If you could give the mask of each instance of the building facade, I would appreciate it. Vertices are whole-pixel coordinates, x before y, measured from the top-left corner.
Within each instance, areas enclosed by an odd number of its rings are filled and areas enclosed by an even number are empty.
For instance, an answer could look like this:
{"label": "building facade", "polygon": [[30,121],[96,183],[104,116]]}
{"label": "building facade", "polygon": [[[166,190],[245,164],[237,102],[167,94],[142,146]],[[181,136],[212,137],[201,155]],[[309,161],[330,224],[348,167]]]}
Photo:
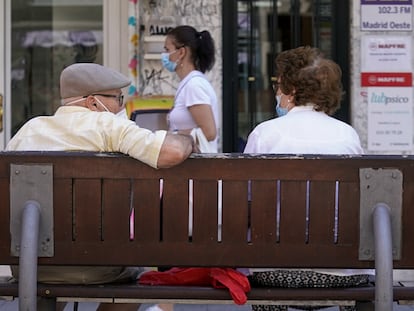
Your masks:
{"label": "building facade", "polygon": [[216,64],[208,75],[219,98],[221,125],[221,150],[227,152],[241,152],[249,132],[260,122],[275,117],[275,100],[271,85],[275,78],[274,59],[278,52],[301,45],[317,46],[327,55],[339,63],[343,71],[344,101],[336,117],[353,125],[359,134],[366,153],[413,153],[412,73],[411,40],[412,34],[412,0],[367,1],[363,0],[173,0],[0,0],[0,149],[4,148],[8,141],[24,122],[36,115],[52,114],[59,105],[59,74],[64,67],[75,62],[96,62],[110,66],[130,76],[132,84],[125,92],[132,101],[159,96],[173,97],[179,81],[176,75],[163,70],[160,61],[166,31],[173,26],[184,24],[192,25],[198,30],[209,30],[214,39],[216,47]]}

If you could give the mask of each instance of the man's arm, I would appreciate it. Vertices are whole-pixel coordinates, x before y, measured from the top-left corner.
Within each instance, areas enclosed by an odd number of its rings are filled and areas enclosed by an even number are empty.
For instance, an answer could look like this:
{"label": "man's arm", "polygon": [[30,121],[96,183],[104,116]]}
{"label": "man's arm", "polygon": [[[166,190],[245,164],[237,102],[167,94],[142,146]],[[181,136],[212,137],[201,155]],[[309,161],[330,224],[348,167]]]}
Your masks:
{"label": "man's arm", "polygon": [[176,134],[167,133],[167,134],[161,147],[157,163],[157,168],[168,168],[181,163],[193,152],[197,152],[192,136],[188,135]]}

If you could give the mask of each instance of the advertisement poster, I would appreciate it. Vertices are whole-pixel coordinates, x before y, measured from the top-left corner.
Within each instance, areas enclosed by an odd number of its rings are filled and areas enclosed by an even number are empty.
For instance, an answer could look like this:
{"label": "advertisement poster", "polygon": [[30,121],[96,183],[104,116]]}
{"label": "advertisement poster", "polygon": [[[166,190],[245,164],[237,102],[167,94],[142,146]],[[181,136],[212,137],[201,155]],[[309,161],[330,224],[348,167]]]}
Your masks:
{"label": "advertisement poster", "polygon": [[412,119],[413,121],[413,100],[412,95],[413,91],[411,87],[370,87],[367,94],[368,108],[368,149],[372,151],[391,151],[399,152],[412,150],[413,130]]}
{"label": "advertisement poster", "polygon": [[407,35],[403,36],[388,36],[369,35],[361,37],[361,72],[412,72],[412,63],[411,59],[412,51],[412,37]]}
{"label": "advertisement poster", "polygon": [[412,31],[412,4],[413,0],[361,0],[361,31]]}

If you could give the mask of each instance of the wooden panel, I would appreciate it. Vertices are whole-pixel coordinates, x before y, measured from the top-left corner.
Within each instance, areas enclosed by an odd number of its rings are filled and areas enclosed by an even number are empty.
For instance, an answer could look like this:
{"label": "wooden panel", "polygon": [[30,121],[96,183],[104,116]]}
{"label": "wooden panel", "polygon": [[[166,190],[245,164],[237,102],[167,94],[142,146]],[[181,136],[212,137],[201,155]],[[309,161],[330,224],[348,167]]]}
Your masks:
{"label": "wooden panel", "polygon": [[313,244],[320,244],[333,245],[335,237],[334,238],[335,228],[335,182],[324,182],[312,181],[310,184],[310,195],[309,222],[310,220],[309,229],[309,236],[308,243]]}
{"label": "wooden panel", "polygon": [[218,239],[218,185],[216,180],[194,180],[193,189],[194,196],[193,199],[193,214],[192,237],[192,241],[195,243],[199,243],[216,244]]}
{"label": "wooden panel", "polygon": [[223,180],[223,212],[222,235],[222,244],[229,244],[234,243],[238,244],[242,243],[247,244],[248,226],[248,185],[247,180],[241,181]]}
{"label": "wooden panel", "polygon": [[76,179],[73,186],[74,194],[73,203],[73,224],[74,240],[86,242],[94,242],[102,240],[101,227],[102,227],[101,220],[101,212],[102,214],[101,206],[102,202],[101,193],[101,179],[92,179],[88,180],[82,179]]}
{"label": "wooden panel", "polygon": [[401,265],[407,267],[414,268],[414,244],[413,240],[414,234],[414,227],[413,223],[414,215],[414,174],[406,173],[403,178],[403,200],[402,223],[402,252],[401,250],[402,260],[400,261],[395,261],[395,265]]}
{"label": "wooden panel", "polygon": [[338,244],[353,245],[356,253],[358,250],[358,245],[355,245],[355,243],[359,244],[359,208],[360,204],[359,187],[359,183],[339,182],[339,208],[338,237]]}
{"label": "wooden panel", "polygon": [[135,240],[141,243],[155,243],[160,241],[161,235],[161,207],[160,190],[160,181],[157,179],[149,180],[151,179],[135,179],[133,183],[134,195],[135,221],[134,232],[134,240]]}
{"label": "wooden panel", "polygon": [[277,225],[276,221],[277,203],[277,181],[261,181],[256,180],[252,181],[251,194],[251,211],[250,213],[251,217],[250,221],[251,225],[251,239],[252,243],[276,243],[277,239]]}
{"label": "wooden panel", "polygon": [[189,240],[188,231],[188,226],[189,204],[188,200],[189,196],[188,184],[188,180],[182,179],[164,179],[163,194],[162,223],[162,231],[161,240],[164,241],[178,242],[179,241],[183,242]]}
{"label": "wooden panel", "polygon": [[[0,173],[7,173],[0,183],[1,215],[8,221],[8,215],[3,214],[4,194],[9,195],[3,184],[8,188],[8,169],[10,163],[54,163],[55,233],[57,255],[53,258],[39,258],[40,262],[58,264],[85,264],[166,265],[201,265],[290,267],[294,266],[311,267],[316,265],[356,267],[369,267],[373,263],[357,261],[359,218],[359,167],[397,167],[404,171],[403,248],[404,260],[396,264],[413,265],[414,249],[409,242],[414,234],[410,221],[414,216],[414,187],[413,183],[414,157],[366,156],[352,158],[340,156],[287,156],[263,155],[259,156],[222,154],[215,156],[195,155],[180,165],[167,170],[155,170],[140,162],[122,155],[81,153],[29,153],[1,156]],[[223,220],[222,243],[215,243],[217,216],[217,179],[223,179]],[[193,239],[189,242],[188,229],[188,178],[194,179],[194,202],[195,206]],[[332,192],[336,178],[339,182],[337,244],[332,246],[333,201]],[[128,220],[130,205],[129,185],[124,183],[133,178],[135,218],[135,232],[134,241],[129,241]],[[281,205],[280,242],[275,242],[276,210],[278,203],[276,180],[281,180]],[[309,211],[309,241],[306,245],[306,180],[310,180]],[[249,213],[247,183],[253,178],[251,192],[252,199]],[[161,205],[159,195],[159,178],[164,178],[163,200]],[[0,229],[9,239],[7,222]],[[72,227],[72,200],[74,205],[74,222]],[[252,236],[248,236],[250,214]],[[1,245],[9,242],[1,235]],[[108,182],[101,183],[106,177],[113,180]]]}
{"label": "wooden panel", "polygon": [[131,188],[132,186],[130,180],[122,179],[117,180],[113,179],[104,179],[102,186],[103,191],[102,196],[102,241],[127,242],[130,238],[129,230],[130,218],[130,213],[132,206],[132,195]]}
{"label": "wooden panel", "polygon": [[0,235],[1,239],[0,248],[0,258],[7,258],[10,254],[10,227],[9,223],[10,219],[10,207],[9,184],[9,179],[0,179],[0,200],[1,198],[0,205]]}
{"label": "wooden panel", "polygon": [[55,255],[64,258],[68,258],[71,254],[72,241],[75,240],[72,213],[73,196],[72,179],[54,179],[53,207],[54,225]]}
{"label": "wooden panel", "polygon": [[280,244],[304,244],[306,236],[306,182],[281,181],[280,220]]}

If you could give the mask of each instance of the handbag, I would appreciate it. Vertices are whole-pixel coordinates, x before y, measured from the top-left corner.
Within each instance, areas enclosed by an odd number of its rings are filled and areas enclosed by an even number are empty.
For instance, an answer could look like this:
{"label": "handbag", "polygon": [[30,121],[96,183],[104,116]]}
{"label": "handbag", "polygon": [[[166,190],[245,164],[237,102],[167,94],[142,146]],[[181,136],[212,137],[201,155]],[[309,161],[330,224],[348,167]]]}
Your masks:
{"label": "handbag", "polygon": [[213,149],[211,145],[205,136],[201,128],[194,128],[191,132],[190,134],[193,138],[195,143],[198,147],[201,153],[216,153],[217,151]]}

